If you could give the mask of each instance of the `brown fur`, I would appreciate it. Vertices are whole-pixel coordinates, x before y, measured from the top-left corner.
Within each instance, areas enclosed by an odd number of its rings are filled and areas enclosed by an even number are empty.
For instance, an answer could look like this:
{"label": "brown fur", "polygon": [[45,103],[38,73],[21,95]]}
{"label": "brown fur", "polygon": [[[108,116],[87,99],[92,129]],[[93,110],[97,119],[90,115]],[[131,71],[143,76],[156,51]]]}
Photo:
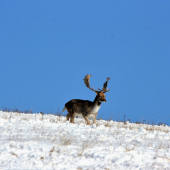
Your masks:
{"label": "brown fur", "polygon": [[96,106],[100,107],[101,103],[102,102],[106,102],[105,95],[103,92],[98,92],[93,102],[86,100],[75,99],[71,100],[65,104],[65,109],[62,109],[64,110],[66,109],[68,111],[67,118],[68,121],[70,117],[70,123],[74,123],[75,112],[76,113],[82,115],[82,117],[86,120],[87,124],[90,124],[90,122],[88,118],[90,114],[94,114],[94,123],[97,116],[98,110],[96,113],[92,113],[95,106]]}

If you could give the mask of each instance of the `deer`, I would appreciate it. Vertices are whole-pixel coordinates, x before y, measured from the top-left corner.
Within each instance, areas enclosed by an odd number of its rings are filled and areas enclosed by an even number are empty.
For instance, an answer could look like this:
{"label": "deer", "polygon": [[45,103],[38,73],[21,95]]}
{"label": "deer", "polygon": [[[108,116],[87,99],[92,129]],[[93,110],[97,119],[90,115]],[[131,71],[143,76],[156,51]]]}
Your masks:
{"label": "deer", "polygon": [[105,95],[105,93],[109,91],[111,89],[107,89],[107,85],[110,78],[108,77],[106,82],[104,84],[102,89],[94,90],[94,89],[90,87],[90,81],[89,83],[90,77],[93,75],[89,75],[87,74],[84,79],[83,79],[86,86],[88,88],[96,93],[96,96],[93,102],[88,100],[74,99],[71,100],[66,103],[65,106],[62,111],[63,113],[66,109],[68,113],[67,116],[67,120],[68,122],[70,118],[70,123],[74,123],[74,118],[75,116],[79,117],[83,117],[88,126],[90,123],[89,119],[90,117],[93,121],[93,124],[96,124],[96,118],[102,102],[106,102]]}

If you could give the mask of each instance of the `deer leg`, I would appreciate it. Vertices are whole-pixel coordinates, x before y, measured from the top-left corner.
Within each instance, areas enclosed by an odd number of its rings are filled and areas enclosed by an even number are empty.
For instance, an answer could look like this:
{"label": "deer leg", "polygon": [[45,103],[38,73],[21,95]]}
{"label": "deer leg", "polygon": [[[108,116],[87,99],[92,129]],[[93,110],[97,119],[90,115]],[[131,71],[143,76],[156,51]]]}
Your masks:
{"label": "deer leg", "polygon": [[87,116],[84,116],[85,121],[86,119],[87,125],[90,125],[90,122]]}
{"label": "deer leg", "polygon": [[93,119],[93,124],[96,124],[96,118]]}
{"label": "deer leg", "polygon": [[67,121],[69,121],[69,117],[70,117],[68,112],[67,117]]}
{"label": "deer leg", "polygon": [[74,116],[72,114],[70,121],[70,123],[74,123]]}
{"label": "deer leg", "polygon": [[74,123],[74,115],[73,115],[70,120],[70,123]]}
{"label": "deer leg", "polygon": [[93,119],[93,124],[96,124],[96,120],[97,114],[96,114]]}
{"label": "deer leg", "polygon": [[71,116],[70,123],[74,123],[74,116],[73,107],[71,110],[70,118]]}
{"label": "deer leg", "polygon": [[71,123],[73,123],[74,119],[73,121],[73,117],[71,117],[70,122]]}

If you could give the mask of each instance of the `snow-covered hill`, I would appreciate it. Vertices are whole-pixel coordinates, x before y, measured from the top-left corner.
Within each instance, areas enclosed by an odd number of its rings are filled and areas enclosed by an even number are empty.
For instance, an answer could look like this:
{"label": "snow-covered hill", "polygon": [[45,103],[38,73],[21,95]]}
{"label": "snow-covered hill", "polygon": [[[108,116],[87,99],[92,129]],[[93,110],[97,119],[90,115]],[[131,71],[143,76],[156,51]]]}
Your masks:
{"label": "snow-covered hill", "polygon": [[156,126],[127,123],[99,120],[97,121],[97,125],[86,125],[83,119],[79,118],[75,119],[75,124],[71,124],[67,122],[65,117],[60,117],[52,115],[30,114],[12,113],[0,111],[0,169],[46,169],[50,169],[61,170],[59,169],[76,170],[92,169],[99,170],[103,169],[106,170],[110,170],[123,169],[121,170],[134,169],[146,170],[153,169],[170,169],[170,127],[166,126]]}

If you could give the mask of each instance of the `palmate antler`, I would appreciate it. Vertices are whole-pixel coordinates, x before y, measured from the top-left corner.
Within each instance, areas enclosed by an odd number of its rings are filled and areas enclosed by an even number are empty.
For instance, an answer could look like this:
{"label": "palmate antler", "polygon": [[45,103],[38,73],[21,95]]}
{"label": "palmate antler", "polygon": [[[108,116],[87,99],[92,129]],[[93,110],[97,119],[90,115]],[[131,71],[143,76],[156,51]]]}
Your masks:
{"label": "palmate antler", "polygon": [[107,89],[107,85],[109,80],[111,79],[108,77],[106,82],[104,84],[102,89],[99,89],[99,91],[97,90],[92,89],[94,88],[90,88],[90,84],[89,80],[92,75],[89,75],[87,74],[84,79],[83,79],[86,86],[87,87],[92,90],[96,92],[103,92],[104,93],[109,91],[111,89]]}
{"label": "palmate antler", "polygon": [[107,89],[107,86],[108,82],[111,78],[108,77],[106,82],[104,84],[102,90],[103,92],[107,92],[111,89]]}
{"label": "palmate antler", "polygon": [[86,86],[87,87],[92,90],[96,92],[100,92],[96,90],[95,90],[92,88],[90,88],[90,84],[89,80],[92,75],[89,75],[87,74],[84,79],[83,79]]}

